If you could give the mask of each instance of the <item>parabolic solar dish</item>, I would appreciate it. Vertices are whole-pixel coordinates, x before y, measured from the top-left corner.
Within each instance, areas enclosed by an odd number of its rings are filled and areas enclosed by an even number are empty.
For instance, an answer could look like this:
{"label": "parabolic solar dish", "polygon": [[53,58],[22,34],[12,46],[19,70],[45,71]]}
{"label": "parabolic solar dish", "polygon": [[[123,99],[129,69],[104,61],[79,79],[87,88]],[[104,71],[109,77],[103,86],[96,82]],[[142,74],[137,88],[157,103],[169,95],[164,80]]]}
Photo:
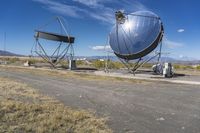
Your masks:
{"label": "parabolic solar dish", "polygon": [[162,40],[163,32],[163,28],[162,23],[159,17],[155,14],[149,11],[139,11],[126,15],[123,13],[119,11],[120,12],[116,12],[116,24],[113,28],[110,34],[109,39],[109,43],[115,54],[117,56],[120,58],[127,60],[132,60],[136,59],[141,58],[146,55],[153,51],[158,45],[161,40]]}

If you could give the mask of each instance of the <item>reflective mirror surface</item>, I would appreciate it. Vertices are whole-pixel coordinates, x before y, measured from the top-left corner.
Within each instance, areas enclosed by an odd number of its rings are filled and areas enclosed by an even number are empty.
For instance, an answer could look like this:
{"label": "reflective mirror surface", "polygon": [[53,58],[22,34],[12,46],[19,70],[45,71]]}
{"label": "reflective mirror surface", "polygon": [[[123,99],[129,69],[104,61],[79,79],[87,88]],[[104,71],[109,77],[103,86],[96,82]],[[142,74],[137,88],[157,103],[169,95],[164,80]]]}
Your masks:
{"label": "reflective mirror surface", "polygon": [[117,21],[110,34],[109,42],[111,47],[116,55],[121,58],[129,60],[140,58],[146,55],[155,49],[160,41],[162,37],[162,24],[158,16],[155,14],[149,11],[140,11],[125,15],[125,21],[121,22]]}

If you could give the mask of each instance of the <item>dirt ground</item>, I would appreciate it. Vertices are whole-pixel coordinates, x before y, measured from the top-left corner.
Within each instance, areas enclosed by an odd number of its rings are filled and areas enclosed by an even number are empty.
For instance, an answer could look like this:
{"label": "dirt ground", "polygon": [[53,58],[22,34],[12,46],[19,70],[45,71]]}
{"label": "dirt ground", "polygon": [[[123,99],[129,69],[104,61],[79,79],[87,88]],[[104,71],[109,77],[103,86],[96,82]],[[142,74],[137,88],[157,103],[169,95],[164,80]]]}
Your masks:
{"label": "dirt ground", "polygon": [[0,76],[17,80],[25,83],[35,88],[46,95],[54,97],[62,102],[66,105],[74,108],[90,110],[96,112],[97,115],[110,118],[107,125],[117,133],[122,133],[126,132],[131,133],[186,133],[195,133],[200,132],[200,86],[191,85],[175,84],[142,81],[140,82],[129,82],[122,80],[116,80],[112,78],[100,79],[96,79],[84,78],[84,75],[80,76],[74,76],[70,75],[60,76],[60,74],[48,75],[50,74],[43,74],[39,72],[23,71],[4,69],[0,69]]}

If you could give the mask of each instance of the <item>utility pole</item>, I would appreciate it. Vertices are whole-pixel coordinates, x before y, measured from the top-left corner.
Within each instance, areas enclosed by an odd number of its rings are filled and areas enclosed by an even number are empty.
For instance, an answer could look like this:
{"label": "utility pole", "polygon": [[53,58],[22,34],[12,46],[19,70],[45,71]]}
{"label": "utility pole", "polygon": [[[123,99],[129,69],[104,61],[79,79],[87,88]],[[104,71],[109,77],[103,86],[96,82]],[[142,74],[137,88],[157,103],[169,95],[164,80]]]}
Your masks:
{"label": "utility pole", "polygon": [[[4,32],[4,56],[6,56],[6,32]],[[4,62],[4,65],[8,64],[7,63],[6,59]]]}
{"label": "utility pole", "polygon": [[4,32],[4,54],[6,54],[6,32]]}

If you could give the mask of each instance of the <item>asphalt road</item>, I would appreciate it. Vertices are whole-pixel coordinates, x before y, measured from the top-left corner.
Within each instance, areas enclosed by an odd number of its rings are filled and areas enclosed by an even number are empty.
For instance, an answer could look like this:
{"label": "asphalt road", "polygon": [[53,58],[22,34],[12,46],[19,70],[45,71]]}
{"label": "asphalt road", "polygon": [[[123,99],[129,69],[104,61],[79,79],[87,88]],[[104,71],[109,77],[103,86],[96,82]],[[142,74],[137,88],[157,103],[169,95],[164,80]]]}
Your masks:
{"label": "asphalt road", "polygon": [[161,83],[137,83],[113,81],[90,80],[86,80],[75,78],[69,78],[64,79],[57,77],[52,77],[45,75],[41,76],[34,75],[30,73],[14,72],[4,70],[0,70],[0,76],[15,79],[26,83],[35,88],[39,89],[43,93],[55,97],[66,105],[74,108],[91,110],[96,112],[97,115],[109,118],[108,123],[109,127],[113,129],[114,132],[119,133],[129,132],[130,133],[200,133],[200,86],[185,85]]}

